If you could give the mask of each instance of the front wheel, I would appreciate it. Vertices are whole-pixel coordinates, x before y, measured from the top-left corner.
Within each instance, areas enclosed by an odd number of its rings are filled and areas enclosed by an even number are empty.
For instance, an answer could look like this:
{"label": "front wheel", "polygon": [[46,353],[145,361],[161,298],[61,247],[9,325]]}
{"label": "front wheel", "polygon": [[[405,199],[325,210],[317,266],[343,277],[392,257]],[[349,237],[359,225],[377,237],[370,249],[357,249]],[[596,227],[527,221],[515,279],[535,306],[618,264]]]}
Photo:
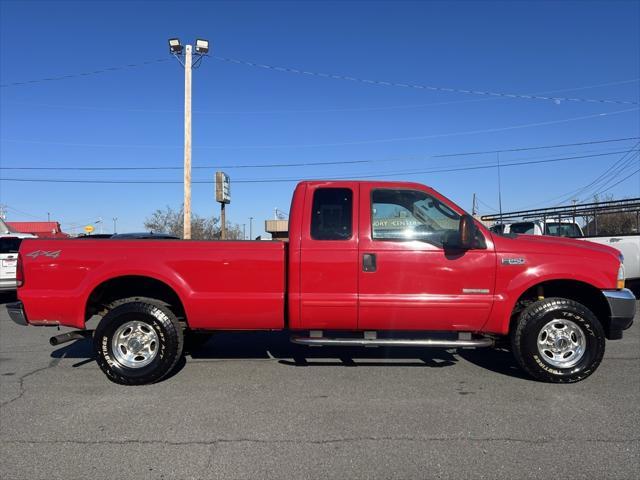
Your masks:
{"label": "front wheel", "polygon": [[171,310],[163,303],[152,299],[136,297],[120,300],[111,305],[108,312],[99,323],[94,335],[94,348],[98,365],[111,381],[125,385],[140,385],[153,383],[162,379],[173,369],[180,358],[183,350],[183,332],[177,319]]}
{"label": "front wheel", "polygon": [[596,370],[602,360],[605,349],[605,334],[602,326],[593,313],[583,305],[572,300],[561,298],[549,298],[532,303],[521,313],[511,334],[511,344],[513,353],[520,366],[533,377],[542,381],[556,383],[573,383],[584,379]]}

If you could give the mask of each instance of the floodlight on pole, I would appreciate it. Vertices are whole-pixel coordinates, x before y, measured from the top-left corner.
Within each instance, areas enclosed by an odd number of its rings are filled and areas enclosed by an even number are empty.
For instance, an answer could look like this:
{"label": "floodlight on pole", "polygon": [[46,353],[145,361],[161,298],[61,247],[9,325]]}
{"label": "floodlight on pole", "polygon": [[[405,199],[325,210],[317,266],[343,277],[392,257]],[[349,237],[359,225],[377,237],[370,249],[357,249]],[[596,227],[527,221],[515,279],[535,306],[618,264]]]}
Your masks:
{"label": "floodlight on pole", "polygon": [[183,47],[180,42],[179,38],[172,38],[168,40],[170,53],[179,55],[183,52]]}
{"label": "floodlight on pole", "polygon": [[191,99],[192,69],[198,67],[203,58],[209,51],[209,40],[197,39],[195,49],[190,45],[183,46],[178,38],[172,38],[168,40],[170,52],[180,63],[185,68],[185,87],[184,128],[185,133],[184,142],[184,216],[183,239],[191,239],[191,134],[192,130]]}
{"label": "floodlight on pole", "polygon": [[204,55],[208,53],[209,49],[209,41],[207,40],[201,39],[197,39],[196,42],[195,49],[196,53]]}

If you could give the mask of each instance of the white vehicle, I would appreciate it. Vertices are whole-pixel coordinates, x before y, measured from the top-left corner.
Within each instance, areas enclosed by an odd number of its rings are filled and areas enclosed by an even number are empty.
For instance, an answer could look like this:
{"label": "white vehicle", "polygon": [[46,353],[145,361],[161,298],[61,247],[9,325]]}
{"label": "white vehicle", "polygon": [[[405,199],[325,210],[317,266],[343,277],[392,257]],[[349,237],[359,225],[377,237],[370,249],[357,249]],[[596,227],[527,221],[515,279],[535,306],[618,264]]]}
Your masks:
{"label": "white vehicle", "polygon": [[548,219],[543,222],[540,220],[526,221],[507,223],[491,227],[491,231],[498,231],[498,227],[501,227],[501,233],[507,234],[510,233],[534,235],[546,235],[577,238],[583,236],[583,232],[580,226],[576,223],[570,220],[554,220]]}
{"label": "white vehicle", "polygon": [[630,234],[628,235],[604,236],[598,236],[578,237],[577,240],[584,240],[610,246],[620,251],[624,258],[623,263],[625,270],[627,280],[640,280],[640,234]]}
{"label": "white vehicle", "polygon": [[548,220],[544,221],[538,220],[533,220],[499,224],[490,227],[493,232],[504,234],[510,234],[545,235],[567,237],[607,245],[617,249],[623,255],[626,278],[630,280],[640,280],[640,234],[634,234],[610,236],[603,235],[597,236],[585,236],[581,227],[576,223],[570,220]]}
{"label": "white vehicle", "polygon": [[17,286],[16,275],[17,260],[19,247],[23,238],[36,238],[33,234],[9,233],[0,236],[0,292],[16,290]]}

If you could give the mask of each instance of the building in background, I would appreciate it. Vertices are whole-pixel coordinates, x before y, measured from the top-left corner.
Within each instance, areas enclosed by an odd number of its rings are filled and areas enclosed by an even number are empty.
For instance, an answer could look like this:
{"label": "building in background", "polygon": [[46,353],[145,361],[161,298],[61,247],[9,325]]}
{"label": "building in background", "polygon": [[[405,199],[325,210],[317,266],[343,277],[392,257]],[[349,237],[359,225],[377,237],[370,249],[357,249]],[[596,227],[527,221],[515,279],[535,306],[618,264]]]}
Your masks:
{"label": "building in background", "polygon": [[265,220],[265,231],[270,234],[273,240],[288,240],[288,220],[284,219],[279,219],[275,220]]}
{"label": "building in background", "polygon": [[6,222],[7,226],[12,230],[21,233],[29,233],[41,238],[66,238],[70,236],[66,233],[62,232],[60,224],[57,222]]}

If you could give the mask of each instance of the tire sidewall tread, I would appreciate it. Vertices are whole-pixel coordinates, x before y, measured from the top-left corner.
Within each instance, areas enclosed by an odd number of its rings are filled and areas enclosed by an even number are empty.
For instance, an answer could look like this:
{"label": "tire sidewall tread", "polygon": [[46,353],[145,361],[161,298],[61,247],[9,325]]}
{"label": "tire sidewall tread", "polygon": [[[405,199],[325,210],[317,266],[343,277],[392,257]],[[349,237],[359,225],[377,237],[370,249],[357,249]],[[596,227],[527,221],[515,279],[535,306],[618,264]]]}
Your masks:
{"label": "tire sidewall tread", "polygon": [[[141,297],[131,297],[118,300],[110,304],[108,313],[102,318],[94,334],[94,349],[96,356],[96,360],[101,369],[111,381],[124,385],[142,385],[157,382],[170,373],[182,356],[184,343],[183,332],[178,320],[166,303],[158,300]],[[154,329],[159,338],[158,353],[150,364],[140,368],[129,368],[119,363],[113,356],[111,348],[113,334],[123,324],[133,319],[142,320]]]}
{"label": "tire sidewall tread", "polygon": [[[573,300],[559,297],[550,297],[533,303],[523,310],[518,317],[515,330],[511,334],[512,351],[517,362],[524,371],[537,380],[554,383],[572,383],[585,379],[595,371],[601,362],[605,351],[605,334],[601,324],[593,313],[583,305]],[[561,369],[546,362],[539,354],[537,347],[537,339],[540,329],[554,317],[567,319],[579,326],[586,338],[586,349],[582,358],[576,365],[567,369]]]}

